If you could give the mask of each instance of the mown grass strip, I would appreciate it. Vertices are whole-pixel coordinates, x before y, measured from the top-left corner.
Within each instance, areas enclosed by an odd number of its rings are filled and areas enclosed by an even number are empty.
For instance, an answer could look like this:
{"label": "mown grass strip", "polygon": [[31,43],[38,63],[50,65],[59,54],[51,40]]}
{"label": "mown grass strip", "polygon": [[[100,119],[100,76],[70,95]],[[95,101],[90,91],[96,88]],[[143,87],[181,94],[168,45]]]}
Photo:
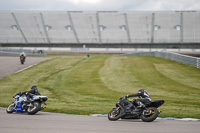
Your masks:
{"label": "mown grass strip", "polygon": [[160,58],[152,57],[114,57],[108,55],[104,56],[95,55],[88,58],[85,56],[63,56],[61,57],[57,56],[51,60],[46,61],[38,65],[24,71],[6,77],[0,81],[0,106],[8,106],[12,101],[12,96],[20,91],[26,91],[33,85],[37,85],[41,94],[49,96],[48,105],[46,111],[59,112],[71,114],[102,114],[107,113],[115,106],[115,102],[122,96],[135,93],[141,88],[146,88],[151,95],[152,99],[161,99],[165,100],[165,104],[159,108],[162,110],[161,117],[185,117],[200,118],[200,70],[196,68]]}

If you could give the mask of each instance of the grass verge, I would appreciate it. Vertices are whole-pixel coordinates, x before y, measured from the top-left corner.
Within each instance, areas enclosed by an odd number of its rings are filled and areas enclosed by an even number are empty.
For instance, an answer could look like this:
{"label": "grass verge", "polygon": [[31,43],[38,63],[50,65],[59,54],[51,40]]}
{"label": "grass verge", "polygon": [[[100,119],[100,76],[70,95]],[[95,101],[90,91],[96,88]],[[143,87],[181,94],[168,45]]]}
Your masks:
{"label": "grass verge", "polygon": [[47,108],[45,111],[58,112],[72,114],[79,114],[84,115],[100,113],[101,114],[107,113],[114,107],[117,100],[124,95],[136,93],[141,88],[146,88],[151,95],[152,99],[161,99],[165,100],[165,104],[159,108],[163,111],[160,117],[177,117],[181,118],[183,117],[200,118],[200,70],[190,66],[159,58],[153,57],[115,57],[108,55],[93,55],[89,58],[83,55],[75,56],[68,56],[56,56],[51,60],[46,61],[24,71],[6,77],[0,80],[0,106],[7,107],[12,101],[12,96],[20,91],[27,91],[33,85],[37,85],[41,94],[49,97]]}

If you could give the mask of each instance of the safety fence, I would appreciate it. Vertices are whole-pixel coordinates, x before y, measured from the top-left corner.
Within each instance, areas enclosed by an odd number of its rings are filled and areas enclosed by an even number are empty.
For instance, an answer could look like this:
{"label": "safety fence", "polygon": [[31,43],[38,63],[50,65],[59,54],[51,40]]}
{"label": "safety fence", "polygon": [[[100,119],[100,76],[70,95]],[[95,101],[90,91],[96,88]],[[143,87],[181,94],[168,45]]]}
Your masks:
{"label": "safety fence", "polygon": [[189,56],[176,53],[166,52],[136,52],[134,53],[125,54],[117,55],[118,56],[153,56],[167,59],[178,62],[189,65],[193,66],[197,68],[200,68],[200,58]]}
{"label": "safety fence", "polygon": [[0,51],[0,56],[20,56],[20,53],[24,52],[26,55],[27,56],[46,56],[46,55],[43,51],[42,53],[37,51],[36,53],[34,50],[27,49],[17,48],[2,48],[1,46]]}

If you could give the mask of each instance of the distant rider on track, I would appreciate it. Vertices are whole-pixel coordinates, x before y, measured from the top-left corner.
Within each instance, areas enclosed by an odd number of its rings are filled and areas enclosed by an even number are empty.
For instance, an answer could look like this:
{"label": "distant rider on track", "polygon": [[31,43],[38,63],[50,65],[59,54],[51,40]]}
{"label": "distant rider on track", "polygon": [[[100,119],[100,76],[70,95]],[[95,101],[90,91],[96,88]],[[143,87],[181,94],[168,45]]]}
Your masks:
{"label": "distant rider on track", "polygon": [[20,58],[21,64],[24,64],[26,57],[26,56],[25,52],[21,52],[23,53],[20,53]]}

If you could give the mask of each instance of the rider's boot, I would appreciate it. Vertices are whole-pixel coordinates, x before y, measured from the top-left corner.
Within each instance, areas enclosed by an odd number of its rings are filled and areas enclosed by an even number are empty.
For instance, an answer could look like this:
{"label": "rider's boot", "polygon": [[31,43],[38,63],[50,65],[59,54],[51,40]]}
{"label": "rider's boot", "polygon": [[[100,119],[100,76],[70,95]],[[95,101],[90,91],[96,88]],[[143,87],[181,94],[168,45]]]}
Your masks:
{"label": "rider's boot", "polygon": [[138,105],[137,108],[145,108],[145,106],[142,102],[138,101],[137,102]]}
{"label": "rider's boot", "polygon": [[30,97],[27,97],[27,100],[23,102],[27,103],[31,103],[32,101]]}

